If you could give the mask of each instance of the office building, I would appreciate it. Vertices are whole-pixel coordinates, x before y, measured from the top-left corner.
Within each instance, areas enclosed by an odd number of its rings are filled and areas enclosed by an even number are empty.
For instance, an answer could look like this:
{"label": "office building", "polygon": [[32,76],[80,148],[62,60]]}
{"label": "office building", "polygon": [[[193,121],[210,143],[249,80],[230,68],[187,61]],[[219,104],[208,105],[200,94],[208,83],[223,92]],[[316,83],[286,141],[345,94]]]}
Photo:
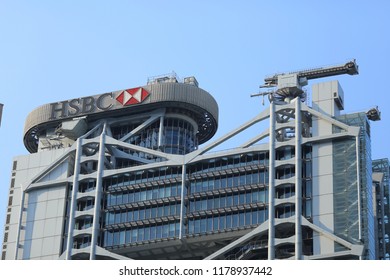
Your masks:
{"label": "office building", "polygon": [[389,235],[390,231],[389,216],[390,207],[389,202],[389,175],[390,171],[389,164],[389,160],[384,158],[384,159],[373,160],[372,165],[373,174],[374,202],[374,212],[376,215],[375,223],[376,222],[377,233],[376,237],[378,241],[377,244],[377,259],[390,260],[390,244]]}
{"label": "office building", "polygon": [[[357,74],[357,66],[353,60],[344,65],[273,76],[265,79],[265,87],[278,87],[273,92],[268,91],[270,106],[246,123],[218,139],[209,141],[218,128],[218,105],[211,95],[200,88],[194,76],[179,80],[173,75],[157,77],[149,80],[146,86],[43,105],[29,113],[25,124],[24,143],[30,155],[14,157],[2,253],[2,259],[281,259],[376,259],[378,234],[376,230],[370,138],[370,120],[380,119],[379,111],[342,115],[344,107],[344,93],[337,80],[313,85],[311,107],[304,102],[305,92],[303,88],[308,80],[339,74]],[[218,151],[219,145],[258,123],[265,123],[267,128],[233,149]]]}

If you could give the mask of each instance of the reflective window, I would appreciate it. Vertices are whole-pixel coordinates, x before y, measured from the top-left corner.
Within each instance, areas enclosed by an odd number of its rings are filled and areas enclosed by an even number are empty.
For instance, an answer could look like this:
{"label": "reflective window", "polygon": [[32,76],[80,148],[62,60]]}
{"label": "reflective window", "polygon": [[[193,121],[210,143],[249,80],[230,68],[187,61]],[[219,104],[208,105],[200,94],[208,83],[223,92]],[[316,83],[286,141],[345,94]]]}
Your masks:
{"label": "reflective window", "polygon": [[221,215],[214,215],[210,217],[200,218],[191,218],[188,223],[187,230],[188,234],[202,234],[208,232],[224,231],[224,230],[236,228],[243,228],[247,226],[252,226],[260,224],[264,222],[268,219],[268,211],[265,209],[253,209],[238,213],[232,213]]}

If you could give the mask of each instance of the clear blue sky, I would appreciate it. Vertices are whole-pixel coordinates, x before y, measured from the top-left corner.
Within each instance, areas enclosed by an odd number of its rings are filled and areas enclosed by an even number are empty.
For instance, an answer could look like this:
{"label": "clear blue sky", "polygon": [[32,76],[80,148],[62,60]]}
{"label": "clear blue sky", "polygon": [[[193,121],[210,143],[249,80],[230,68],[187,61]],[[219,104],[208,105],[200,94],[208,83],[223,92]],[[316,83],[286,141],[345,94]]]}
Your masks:
{"label": "clear blue sky", "polygon": [[22,139],[24,122],[28,113],[38,106],[52,102],[107,92],[146,84],[147,77],[175,71],[180,77],[195,76],[202,88],[210,92],[220,105],[220,123],[217,138],[250,119],[262,110],[261,99],[249,97],[251,93],[256,93],[265,76],[277,72],[296,70],[344,62],[355,57],[360,67],[360,75],[332,77],[339,80],[345,92],[345,113],[363,111],[378,105],[382,113],[382,121],[372,123],[372,158],[389,157],[388,131],[390,127],[389,56],[390,1],[383,0],[357,1],[338,0],[318,1],[212,1],[208,0],[186,1],[42,1],[0,0],[0,103],[5,103],[0,133],[0,237],[2,241],[13,156],[27,154]]}

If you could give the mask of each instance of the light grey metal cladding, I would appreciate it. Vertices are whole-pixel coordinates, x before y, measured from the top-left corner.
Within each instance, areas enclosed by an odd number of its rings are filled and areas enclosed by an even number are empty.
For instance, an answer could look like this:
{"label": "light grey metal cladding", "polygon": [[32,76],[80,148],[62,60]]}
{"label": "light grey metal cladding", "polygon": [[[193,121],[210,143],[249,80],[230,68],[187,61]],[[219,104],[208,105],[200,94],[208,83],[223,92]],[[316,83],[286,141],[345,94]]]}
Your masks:
{"label": "light grey metal cladding", "polygon": [[[164,107],[169,108],[183,109],[193,114],[198,124],[199,130],[199,143],[203,143],[208,140],[215,134],[218,124],[218,105],[214,98],[207,92],[195,86],[181,83],[158,83],[141,87],[150,93],[147,97],[138,104],[127,106],[116,100],[123,90],[103,94],[43,105],[35,109],[27,116],[24,129],[24,143],[27,149],[31,152],[37,152],[35,134],[42,128],[46,126],[55,127],[64,120],[72,119],[76,117],[87,116],[90,121],[107,116],[138,113],[147,110]],[[90,102],[99,102],[101,108],[93,104],[81,104],[87,100]],[[70,110],[64,115],[57,113],[62,111]],[[89,107],[86,113],[81,107]],[[90,106],[95,106],[92,110]]]}

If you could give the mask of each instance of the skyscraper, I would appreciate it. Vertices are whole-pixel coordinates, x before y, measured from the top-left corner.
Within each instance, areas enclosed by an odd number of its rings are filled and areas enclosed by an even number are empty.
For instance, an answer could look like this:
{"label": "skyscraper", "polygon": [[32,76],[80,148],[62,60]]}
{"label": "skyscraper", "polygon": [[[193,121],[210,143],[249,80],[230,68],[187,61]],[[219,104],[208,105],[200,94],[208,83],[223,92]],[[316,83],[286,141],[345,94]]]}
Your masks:
{"label": "skyscraper", "polygon": [[[299,74],[265,80],[268,85],[280,87],[270,97],[270,106],[251,120],[220,138],[207,144],[218,128],[218,105],[211,95],[198,87],[198,83],[193,76],[180,81],[173,75],[157,77],[148,81],[146,86],[43,105],[29,114],[25,124],[24,143],[30,155],[14,157],[2,255],[2,259],[372,259],[376,256],[369,119],[365,113],[342,115],[344,94],[337,81],[314,84],[312,91],[312,106],[304,104],[304,92],[300,87],[308,83]],[[267,128],[233,149],[214,152],[220,144],[260,122],[267,123]],[[335,71],[346,71],[344,66]]]}

